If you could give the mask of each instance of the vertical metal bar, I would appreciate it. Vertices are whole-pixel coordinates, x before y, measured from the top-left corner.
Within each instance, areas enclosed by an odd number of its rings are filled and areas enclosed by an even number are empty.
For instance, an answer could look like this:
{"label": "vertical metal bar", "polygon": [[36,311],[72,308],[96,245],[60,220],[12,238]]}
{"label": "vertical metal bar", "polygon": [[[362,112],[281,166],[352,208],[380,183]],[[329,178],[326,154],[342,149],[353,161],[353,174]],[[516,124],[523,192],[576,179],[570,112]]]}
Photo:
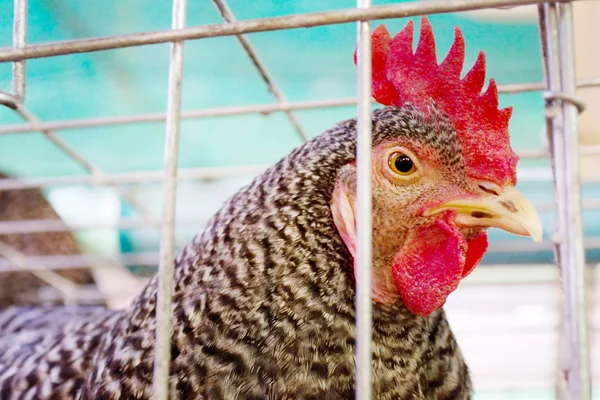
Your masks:
{"label": "vertical metal bar", "polygon": [[[581,215],[578,134],[577,122],[578,118],[578,111],[575,105],[563,100],[558,101],[550,99],[546,105],[547,128],[551,150],[556,193],[556,208],[557,231],[554,238],[556,256],[560,269],[564,294],[563,309],[564,326],[561,360],[561,368],[565,382],[557,384],[559,389],[565,388],[568,399],[587,400],[591,399],[591,391],[585,291],[585,269]],[[576,90],[574,69],[572,20],[571,5],[567,8],[553,4],[546,4],[540,7],[540,20],[549,92],[574,95]]]}
{"label": "vertical metal bar", "polygon": [[[13,38],[13,48],[25,48],[26,40],[28,5],[28,0],[14,0]],[[13,91],[13,95],[17,98],[20,103],[23,103],[25,98],[25,91],[26,79],[25,75],[26,65],[24,60],[13,62],[12,75]]]}
{"label": "vertical metal bar", "polygon": [[[550,159],[553,171],[555,187],[555,197],[556,201],[555,208],[556,233],[553,239],[556,259],[560,270],[561,262],[560,232],[565,223],[560,207],[564,204],[564,147],[556,144],[561,142],[561,120],[558,107],[551,101],[547,101],[545,114],[548,140],[551,155]],[[559,92],[561,88],[558,57],[559,53],[557,35],[557,18],[556,9],[548,4],[539,5],[540,28],[543,53],[549,92]],[[560,344],[558,350],[559,367],[557,372],[556,393],[557,400],[566,400],[567,384],[565,371],[569,370],[569,353],[566,346],[565,301],[563,297],[561,304],[562,308],[561,315],[562,329],[559,335]]]}
{"label": "vertical metal bar", "polygon": [[[173,42],[171,46],[168,95],[164,161],[165,173],[165,178],[163,186],[163,203],[162,230],[161,235],[156,314],[157,321],[154,365],[153,396],[154,400],[167,400],[169,391],[169,380],[171,328],[171,309],[173,286],[174,265],[175,217],[180,126],[182,82],[183,74],[183,42]],[[173,0],[172,17],[172,29],[181,29],[185,27],[186,15],[186,0]]]}
{"label": "vertical metal bar", "polygon": [[[358,52],[357,56],[358,72],[357,143],[357,228],[356,279],[356,383],[355,396],[357,400],[370,400],[372,396],[372,254],[372,205],[371,182],[372,162],[371,158],[372,146],[372,131],[371,108],[372,85],[371,42],[370,21],[359,21],[357,25]],[[357,7],[364,9],[371,7],[371,0],[357,0]]]}
{"label": "vertical metal bar", "polygon": [[[586,273],[585,255],[583,245],[582,208],[581,202],[578,109],[573,103],[562,101],[564,161],[565,171],[565,216],[564,237],[570,239],[565,242],[565,258],[563,266],[563,283],[565,290],[565,299],[568,310],[566,314],[567,339],[572,365],[567,378],[571,399],[591,400],[590,362],[589,356],[585,277]],[[561,81],[563,94],[576,95],[576,85],[574,55],[574,43],[572,3],[555,5],[559,10],[559,50]]]}

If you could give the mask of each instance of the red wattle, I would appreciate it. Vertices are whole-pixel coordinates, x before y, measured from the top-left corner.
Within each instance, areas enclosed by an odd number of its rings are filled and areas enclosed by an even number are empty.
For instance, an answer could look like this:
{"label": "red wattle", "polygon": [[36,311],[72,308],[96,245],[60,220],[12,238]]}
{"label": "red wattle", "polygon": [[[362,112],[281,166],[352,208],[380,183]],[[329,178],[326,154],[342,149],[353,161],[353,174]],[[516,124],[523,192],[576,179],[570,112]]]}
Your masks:
{"label": "red wattle", "polygon": [[[392,262],[392,271],[398,291],[406,307],[412,312],[420,316],[427,316],[445,304],[447,296],[457,288],[463,276],[467,250],[467,243],[456,227],[443,219],[431,225],[425,226],[410,232],[400,252],[396,254]],[[475,249],[480,250],[481,239],[477,239]]]}

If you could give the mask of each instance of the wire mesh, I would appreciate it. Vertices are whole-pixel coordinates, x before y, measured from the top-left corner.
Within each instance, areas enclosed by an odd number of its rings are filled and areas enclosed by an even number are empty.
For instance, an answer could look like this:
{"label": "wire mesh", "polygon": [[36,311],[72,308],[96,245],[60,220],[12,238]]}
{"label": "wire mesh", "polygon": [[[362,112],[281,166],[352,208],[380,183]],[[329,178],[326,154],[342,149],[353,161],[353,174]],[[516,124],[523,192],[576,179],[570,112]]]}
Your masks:
{"label": "wire mesh", "polygon": [[[297,110],[357,105],[358,125],[358,183],[357,310],[357,398],[371,398],[371,195],[370,191],[371,105],[370,20],[531,4],[540,4],[540,21],[547,73],[547,82],[499,86],[500,93],[548,90],[547,117],[551,148],[525,152],[520,155],[529,158],[551,157],[558,201],[558,232],[554,238],[558,262],[561,268],[565,294],[565,322],[568,356],[565,372],[570,395],[574,399],[590,399],[590,380],[585,311],[583,236],[581,224],[581,204],[577,163],[579,154],[600,154],[599,146],[579,147],[577,139],[577,119],[578,105],[574,94],[576,87],[600,87],[600,78],[575,81],[573,62],[572,5],[558,1],[518,0],[443,0],[372,6],[369,0],[358,0],[357,8],[238,22],[225,0],[212,0],[226,23],[185,28],[186,0],[173,0],[172,30],[26,45],[27,15],[27,0],[14,0],[13,47],[0,49],[0,62],[13,62],[13,94],[0,93],[0,103],[16,111],[26,124],[0,126],[0,135],[30,132],[40,132],[88,171],[88,176],[30,180],[0,180],[0,190],[76,184],[115,185],[126,183],[160,181],[164,188],[162,221],[153,220],[139,207],[145,217],[142,221],[120,221],[118,227],[139,226],[162,227],[160,252],[159,293],[157,297],[157,338],[154,380],[154,397],[162,400],[168,398],[170,319],[173,273],[176,186],[178,180],[238,176],[243,173],[253,175],[264,170],[265,166],[253,166],[177,169],[179,126],[181,119],[202,118],[259,113],[283,112],[300,137],[306,139],[304,129],[293,112]],[[163,43],[171,42],[168,110],[164,113],[47,122],[39,120],[23,106],[26,91],[25,66],[28,59]],[[251,33],[350,22],[358,22],[358,97],[300,102],[289,102],[245,35]],[[277,101],[273,104],[181,111],[181,87],[183,68],[183,43],[187,40],[235,35]],[[105,174],[61,140],[53,131],[61,130],[166,121],[164,170],[116,174]],[[19,262],[22,268],[43,271],[70,266],[90,266],[89,257],[66,256],[40,262]],[[0,225],[0,231],[7,233],[62,230],[67,226],[58,222],[27,221]],[[130,256],[139,258],[135,262],[152,262],[159,255],[147,253]],[[0,272],[13,268],[10,261],[0,265]],[[124,189],[119,189],[120,195],[131,201]],[[20,255],[4,248],[6,254]],[[92,229],[84,226],[75,229]]]}

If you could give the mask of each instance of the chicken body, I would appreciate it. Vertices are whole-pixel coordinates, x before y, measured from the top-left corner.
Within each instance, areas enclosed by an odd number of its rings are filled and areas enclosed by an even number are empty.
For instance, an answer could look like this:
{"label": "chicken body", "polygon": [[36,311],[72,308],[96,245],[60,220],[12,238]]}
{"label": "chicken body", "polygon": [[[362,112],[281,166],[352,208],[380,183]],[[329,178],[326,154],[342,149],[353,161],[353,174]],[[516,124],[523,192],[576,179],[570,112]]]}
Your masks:
{"label": "chicken body", "polygon": [[[341,123],[297,149],[231,198],[176,260],[170,376],[170,398],[175,399],[349,399],[354,396],[355,285],[352,256],[336,229],[331,212],[331,198],[339,171],[355,159],[355,119]],[[128,309],[119,312],[102,309],[54,308],[50,309],[12,308],[0,313],[0,397],[4,400],[37,398],[68,399],[151,399],[157,281],[156,276]],[[471,387],[468,371],[442,309],[433,312],[427,317],[416,316],[398,300],[390,304],[373,302],[373,349],[374,399],[470,399]],[[429,144],[443,157],[451,157],[455,166],[461,164],[460,154],[444,154],[448,144],[461,149],[448,123],[422,120],[411,109],[383,108],[373,114],[373,141],[375,145],[389,139],[430,141],[434,130],[438,139]],[[408,122],[420,124],[422,129],[410,129]],[[386,260],[374,259],[375,265]],[[456,168],[459,176],[465,169]]]}
{"label": "chicken body", "polygon": [[[64,300],[60,292],[52,288],[45,282],[30,272],[14,270],[9,272],[0,272],[0,309],[13,305],[40,305],[63,304]],[[43,232],[0,234],[0,243],[26,256],[48,256],[73,255],[82,254],[73,233],[65,230],[64,232]],[[35,220],[60,220],[60,217],[45,198],[39,189],[0,190],[0,222],[11,222]],[[75,284],[84,285],[91,285],[95,282],[92,273],[86,269],[55,270],[55,273]],[[53,296],[49,299],[42,296],[41,290],[48,289],[48,294]],[[0,173],[0,179],[7,179],[8,176]],[[0,253],[0,257],[8,256]]]}

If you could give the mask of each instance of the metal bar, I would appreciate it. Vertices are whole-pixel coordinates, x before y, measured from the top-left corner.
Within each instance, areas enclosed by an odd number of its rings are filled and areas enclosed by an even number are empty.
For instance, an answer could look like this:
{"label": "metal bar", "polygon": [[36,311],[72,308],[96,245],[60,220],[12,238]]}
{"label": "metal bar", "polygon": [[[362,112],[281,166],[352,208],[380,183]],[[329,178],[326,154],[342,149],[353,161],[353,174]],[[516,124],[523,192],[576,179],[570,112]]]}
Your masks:
{"label": "metal bar", "polygon": [[[27,271],[63,294],[63,299],[66,304],[74,304],[76,295],[76,284],[52,271],[47,269],[43,264],[37,263],[31,264],[26,255],[9,245],[1,241],[0,242],[0,255],[13,266],[13,271]],[[36,266],[37,268],[33,269],[27,268],[30,266]]]}
{"label": "metal bar", "polygon": [[[338,99],[307,101],[283,104],[275,104],[223,107],[208,109],[200,109],[182,112],[181,119],[187,119],[253,114],[257,113],[266,115],[276,112],[291,110],[314,109],[333,107],[353,106],[356,105],[356,97]],[[166,118],[166,113],[151,113],[128,116],[91,118],[66,120],[47,122],[32,126],[19,124],[7,125],[0,128],[0,135],[13,133],[34,132],[43,129],[64,130],[103,126],[120,125],[155,122],[164,122]]]}
{"label": "metal bar", "polygon": [[[562,366],[568,397],[572,399],[590,400],[591,392],[585,297],[585,261],[581,215],[579,163],[578,112],[576,106],[562,99],[549,99],[547,103],[547,123],[556,189],[557,221],[557,231],[554,238],[556,256],[560,269],[564,295],[563,307],[564,315],[564,338],[566,342],[563,349]],[[574,95],[576,90],[573,51],[573,38],[571,6],[566,7],[547,4],[540,8],[540,22],[549,90],[555,93]]]}
{"label": "metal bar", "polygon": [[[273,95],[277,101],[278,105],[284,105],[289,102],[281,90],[273,77],[268,71],[248,38],[244,35],[235,35],[248,56],[257,69],[263,80],[266,83],[269,90]],[[229,23],[237,22],[235,16],[229,7],[225,0],[213,0],[213,3],[218,10],[225,21]],[[284,110],[288,119],[297,133],[303,141],[307,141],[308,137],[304,131],[293,110]]]}
{"label": "metal bar", "polygon": [[[163,208],[157,295],[156,302],[156,335],[154,361],[153,394],[153,400],[167,400],[169,396],[169,383],[171,352],[171,311],[173,290],[174,270],[175,225],[178,159],[180,131],[184,41],[172,42],[170,59],[164,161]],[[173,0],[172,11],[172,29],[180,29],[185,28],[187,0]]]}
{"label": "metal bar", "polygon": [[[550,154],[549,150],[545,149],[537,149],[533,150],[522,150],[517,152],[520,158],[525,159],[536,159],[549,158]],[[600,155],[600,145],[586,145],[582,146],[579,146],[580,150],[580,154],[583,156],[589,156]]]}
{"label": "metal bar", "polygon": [[[13,272],[19,270],[27,271],[48,270],[63,270],[87,268],[116,268],[120,265],[133,265],[141,267],[155,268],[159,263],[160,253],[148,251],[144,252],[140,252],[120,254],[117,259],[106,256],[94,255],[65,255],[43,256],[29,256],[25,257],[26,266],[17,269],[11,261],[5,258],[0,257],[0,274],[6,272]],[[488,253],[506,253],[511,254],[524,252],[533,253],[552,250],[554,243],[545,239],[542,243],[534,243],[524,240],[507,240],[505,241],[495,241],[489,243]],[[584,241],[586,250],[596,249],[600,249],[600,237],[587,237]]]}
{"label": "metal bar", "polygon": [[[27,20],[28,8],[28,0],[14,0],[13,39],[13,48],[23,49],[26,45]],[[25,61],[14,61],[12,68],[12,78],[13,94],[20,102],[24,102],[25,98],[26,80],[26,65]]]}
{"label": "metal bar", "polygon": [[[563,231],[565,238],[571,238],[564,243],[566,256],[562,268],[562,275],[565,292],[565,307],[570,310],[565,313],[567,329],[567,339],[572,366],[567,377],[571,399],[591,400],[591,386],[586,297],[586,267],[583,240],[582,207],[581,203],[579,137],[578,126],[578,109],[575,104],[562,100],[563,139],[565,162],[565,192],[566,224]],[[559,4],[559,49],[562,92],[571,96],[576,96],[576,85],[574,55],[573,13],[571,4]]]}
{"label": "metal bar", "polygon": [[466,11],[489,8],[522,5],[539,4],[545,2],[555,3],[566,0],[433,0],[411,2],[378,6],[365,9],[349,9],[297,15],[242,21],[226,24],[217,24],[171,30],[156,31],[114,36],[54,42],[27,46],[23,49],[9,48],[0,48],[0,62],[15,61],[28,59],[106,50],[186,40],[279,30],[356,22],[360,20],[372,20],[410,17],[425,14],[433,14]]}
{"label": "metal bar", "polygon": [[[560,142],[560,135],[561,127],[560,122],[556,117],[558,111],[551,100],[546,100],[546,129],[551,156],[551,161],[555,186],[555,197],[556,201],[555,212],[555,235],[559,238],[560,227],[564,225],[564,213],[560,212],[561,204],[564,204],[564,190],[559,190],[559,183],[564,182],[564,160],[563,147],[553,145]],[[543,57],[548,85],[548,90],[554,92],[559,91],[561,87],[557,59],[559,50],[556,35],[556,9],[545,4],[538,6],[541,38]],[[566,395],[567,389],[567,373],[569,369],[568,350],[566,345],[565,302],[564,296],[561,300],[562,309],[560,313],[562,329],[559,333],[558,348],[558,364],[556,377],[555,394],[557,400],[565,400],[571,396]],[[560,270],[560,244],[554,241],[552,245],[557,263]]]}
{"label": "metal bar", "polygon": [[[0,179],[0,191],[29,189],[34,188],[67,186],[86,185],[112,185],[118,189],[117,184],[137,184],[162,182],[164,177],[163,171],[143,171],[113,174],[104,174],[100,176],[71,176],[31,179]],[[245,166],[205,167],[180,169],[178,173],[178,180],[193,180],[239,178],[245,176],[251,177],[263,172],[269,167],[266,165],[249,165]],[[517,153],[522,158],[538,159],[548,157],[548,151],[544,149],[528,150]],[[600,146],[582,146],[581,155],[600,155]],[[125,193],[120,193],[130,203],[140,210],[141,205],[135,203],[135,199]],[[520,181],[540,180],[526,177]],[[152,221],[151,217],[147,216],[148,221]]]}
{"label": "metal bar", "polygon": [[[79,305],[95,305],[106,306],[107,299],[101,291],[99,291],[96,285],[75,285],[74,289],[73,302]],[[64,297],[44,288],[40,288],[40,293],[45,302],[55,302],[62,299]],[[124,295],[132,297],[134,294],[135,289],[130,288],[129,290],[118,290],[111,289],[110,294],[111,298],[115,296],[119,297]],[[141,281],[144,278],[140,278]]]}
{"label": "metal bar", "polygon": [[[164,179],[164,171],[147,171],[143,172],[134,172],[114,174],[103,174],[99,176],[71,176],[51,178],[19,180],[21,179],[0,179],[0,191],[5,190],[16,190],[32,188],[77,185],[112,185],[134,183],[162,182]],[[247,166],[205,167],[181,169],[178,173],[178,179],[183,180],[214,179],[225,178],[229,177],[252,176],[262,172],[269,167],[266,165],[249,165]]]}
{"label": "metal bar", "polygon": [[[96,285],[92,284],[91,285],[75,284],[74,287],[74,300],[77,304],[84,305],[100,305],[97,303],[105,303],[107,299],[98,289]],[[58,296],[45,288],[39,288],[42,293],[45,301],[55,301],[61,299]],[[128,290],[127,293],[114,291],[111,290],[111,294],[115,294],[119,295],[132,293]]]}
{"label": "metal bar", "polygon": [[[545,240],[540,243],[525,241],[508,240],[506,241],[490,243],[488,249],[488,253],[504,253],[511,254],[528,252],[531,253],[535,253],[545,251],[549,251],[553,249],[556,244],[550,240]],[[589,237],[584,240],[585,250],[596,249],[600,249],[600,237]]]}
{"label": "metal bar", "polygon": [[[60,232],[90,230],[101,230],[105,229],[126,230],[149,228],[159,228],[161,224],[160,220],[149,219],[147,220],[135,218],[123,218],[115,223],[111,222],[103,223],[84,223],[66,224],[60,220],[48,219],[30,220],[12,221],[0,222],[0,235],[38,233]],[[183,218],[176,220],[176,226],[182,226],[188,228],[201,229],[208,219],[200,218]],[[600,209],[600,198],[593,199],[584,199],[581,207],[585,210],[595,210]],[[534,203],[535,208],[540,211],[555,210],[555,204],[552,200],[548,202]]]}
{"label": "metal bar", "polygon": [[[182,111],[181,119],[191,119],[253,114],[259,113],[266,115],[276,112],[283,112],[295,110],[320,109],[322,108],[356,106],[356,97],[335,99],[304,101],[281,104],[273,104],[223,107]],[[42,122],[34,124],[16,124],[0,126],[0,135],[17,133],[34,132],[46,129],[51,130],[65,130],[105,126],[122,125],[143,123],[164,122],[166,118],[166,113],[151,113],[127,116],[76,119]],[[512,94],[523,92],[542,91],[547,89],[546,83],[517,83],[497,86],[499,93]],[[600,87],[600,78],[578,80],[578,88]]]}
{"label": "metal bar", "polygon": [[[484,264],[483,271],[478,268],[478,272],[461,283],[461,285],[478,285],[490,283],[497,284],[550,283],[559,282],[552,270],[556,268],[556,264],[537,263],[525,265],[504,264]],[[105,299],[103,295],[95,285],[75,285],[77,304],[96,304],[100,301]],[[121,296],[125,295],[130,296],[136,295],[130,290],[111,290],[111,295]],[[592,265],[591,275],[596,276],[600,274],[600,270],[597,265]],[[50,300],[59,299],[51,293],[46,292],[43,297]],[[138,280],[142,283],[152,278],[146,277],[139,277]],[[1,271],[3,259],[0,259],[0,274],[13,271]]]}
{"label": "metal bar", "polygon": [[[522,150],[517,152],[520,158],[525,159],[541,159],[550,157],[550,152],[546,149],[536,149],[534,150]],[[580,146],[580,154],[583,156],[587,156],[600,155],[600,145],[586,145],[584,146]]]}
{"label": "metal bar", "polygon": [[[66,232],[88,230],[101,230],[108,229],[125,230],[147,228],[160,228],[161,224],[160,220],[146,220],[135,218],[124,218],[115,223],[111,222],[101,223],[84,224],[77,223],[68,225],[61,220],[51,219],[25,220],[0,222],[0,235],[38,233],[61,232]],[[201,227],[206,223],[206,219],[182,219],[176,221],[177,225],[182,225],[186,227]],[[600,209],[600,199],[598,206]]]}
{"label": "metal bar", "polygon": [[41,256],[30,256],[24,257],[25,265],[21,268],[15,268],[14,264],[8,258],[0,258],[0,273],[5,272],[12,272],[20,270],[27,271],[70,269],[92,268],[118,268],[119,264],[128,265],[155,267],[159,264],[159,252],[135,252],[137,253],[122,254],[116,259],[106,256],[102,256],[89,254],[85,255],[63,255]]}
{"label": "metal bar", "polygon": [[[356,376],[355,399],[360,400],[372,400],[372,192],[371,184],[372,162],[371,158],[372,144],[372,124],[371,113],[372,81],[371,36],[370,21],[358,21],[357,26],[357,77],[358,83],[357,106],[356,141],[357,190],[356,215],[357,246],[355,263],[356,287]],[[371,6],[371,0],[357,0],[357,7],[367,11]]]}
{"label": "metal bar", "polygon": [[[500,85],[498,87],[498,92],[506,94],[513,94],[527,92],[531,92],[542,91],[547,89],[547,83],[545,82],[534,83],[533,81],[528,83],[520,83]],[[600,78],[585,78],[577,80],[577,88],[588,88],[600,86]],[[488,88],[486,87],[482,92],[483,92]]]}
{"label": "metal bar", "polygon": [[[164,177],[163,171],[142,171],[125,173],[77,176],[56,177],[36,179],[0,179],[0,191],[7,190],[17,190],[34,188],[79,185],[112,185],[162,182]],[[245,165],[241,166],[203,167],[179,169],[178,174],[178,180],[193,180],[235,178],[256,175],[265,171],[270,165]],[[549,157],[548,149],[537,149],[535,150],[523,150],[516,153],[523,159],[540,159]],[[580,146],[580,155],[585,156],[600,155],[600,146],[594,145]],[[131,202],[132,198],[126,200]]]}
{"label": "metal bar", "polygon": [[[547,87],[545,82],[528,82],[526,83],[520,83],[500,85],[498,87],[498,92],[500,93],[511,94],[527,92],[531,92],[542,91],[546,89]],[[597,84],[600,85],[600,80],[599,78]],[[484,86],[484,90],[488,89]]]}

